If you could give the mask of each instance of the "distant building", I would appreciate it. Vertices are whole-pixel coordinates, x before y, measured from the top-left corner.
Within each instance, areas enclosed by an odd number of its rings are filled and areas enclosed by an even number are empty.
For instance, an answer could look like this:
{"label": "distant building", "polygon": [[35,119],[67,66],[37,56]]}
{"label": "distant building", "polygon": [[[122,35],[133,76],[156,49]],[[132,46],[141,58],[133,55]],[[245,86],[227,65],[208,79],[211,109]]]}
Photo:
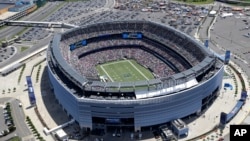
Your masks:
{"label": "distant building", "polygon": [[15,6],[14,2],[11,1],[13,0],[0,0],[0,15],[3,16],[1,15],[9,11],[8,10],[8,9]]}
{"label": "distant building", "polygon": [[177,138],[184,137],[188,135],[189,129],[187,125],[180,119],[175,119],[177,120],[173,120],[171,123],[173,130],[174,133],[176,134]]}
{"label": "distant building", "polygon": [[8,4],[0,4],[0,15],[1,15],[7,12],[9,8],[14,7],[14,5]]}
{"label": "distant building", "polygon": [[[0,20],[16,20],[30,13],[36,9],[37,7],[33,0],[0,0]],[[1,21],[0,24],[0,26],[3,26],[4,24],[5,23]]]}
{"label": "distant building", "polygon": [[15,6],[10,8],[9,7],[9,11],[15,12],[19,12],[24,11],[33,6],[34,6],[33,0],[20,0],[15,2]]}

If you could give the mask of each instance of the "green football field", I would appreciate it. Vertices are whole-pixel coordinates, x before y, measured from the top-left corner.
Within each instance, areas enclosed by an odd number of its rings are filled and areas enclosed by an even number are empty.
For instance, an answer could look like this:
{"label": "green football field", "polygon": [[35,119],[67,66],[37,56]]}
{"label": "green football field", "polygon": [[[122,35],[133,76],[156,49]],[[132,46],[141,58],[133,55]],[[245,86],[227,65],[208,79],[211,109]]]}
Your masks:
{"label": "green football field", "polygon": [[110,62],[96,66],[96,68],[100,76],[104,76],[110,80],[108,81],[115,82],[128,82],[132,81],[149,80],[154,78],[154,77],[152,73],[150,71],[139,64],[134,60],[118,60],[120,61],[116,61]]}

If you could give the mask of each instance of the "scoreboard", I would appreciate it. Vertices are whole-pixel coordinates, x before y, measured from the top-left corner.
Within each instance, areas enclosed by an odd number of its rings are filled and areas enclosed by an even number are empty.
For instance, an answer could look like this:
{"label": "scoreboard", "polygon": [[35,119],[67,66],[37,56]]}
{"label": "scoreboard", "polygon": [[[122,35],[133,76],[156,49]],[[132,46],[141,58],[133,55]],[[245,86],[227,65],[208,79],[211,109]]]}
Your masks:
{"label": "scoreboard", "polygon": [[228,64],[230,59],[230,53],[231,55],[230,50],[227,50],[225,54],[225,64]]}
{"label": "scoreboard", "polygon": [[83,41],[80,41],[70,45],[69,46],[70,51],[72,51],[77,48],[84,46],[88,45],[87,44],[87,41],[85,40],[81,40]]}
{"label": "scoreboard", "polygon": [[138,32],[135,33],[131,32],[126,32],[122,33],[122,38],[125,39],[141,39],[142,37],[142,33]]}

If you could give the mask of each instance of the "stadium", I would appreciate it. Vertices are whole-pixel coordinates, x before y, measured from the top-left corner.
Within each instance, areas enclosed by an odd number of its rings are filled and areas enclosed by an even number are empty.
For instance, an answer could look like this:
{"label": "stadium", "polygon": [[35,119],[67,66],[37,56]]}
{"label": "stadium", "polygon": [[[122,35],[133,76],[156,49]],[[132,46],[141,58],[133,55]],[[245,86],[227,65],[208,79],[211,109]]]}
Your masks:
{"label": "stadium", "polygon": [[48,71],[51,87],[59,103],[67,113],[69,117],[74,119],[79,124],[81,128],[89,130],[100,129],[107,129],[117,127],[122,127],[129,128],[135,131],[139,131],[170,122],[176,119],[184,119],[191,116],[197,116],[211,105],[218,95],[222,84],[222,80],[224,72],[223,62],[219,59],[204,46],[189,36],[168,26],[153,22],[147,21],[112,21],[114,22],[97,23],[74,28],[60,34],[54,35],[53,39],[50,43],[47,53]]}

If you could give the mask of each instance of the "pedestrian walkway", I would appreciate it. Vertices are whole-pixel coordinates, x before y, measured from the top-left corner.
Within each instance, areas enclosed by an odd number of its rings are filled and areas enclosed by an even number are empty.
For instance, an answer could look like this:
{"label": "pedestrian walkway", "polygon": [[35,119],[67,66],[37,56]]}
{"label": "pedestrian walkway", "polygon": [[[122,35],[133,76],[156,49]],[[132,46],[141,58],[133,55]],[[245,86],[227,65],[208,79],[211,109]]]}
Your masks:
{"label": "pedestrian walkway", "polygon": [[[26,79],[25,78],[31,74],[31,72],[33,65],[37,63],[37,61],[41,60],[41,58],[45,58],[45,54],[41,55],[39,54],[35,56],[26,61],[26,66],[22,74],[22,76],[21,73],[22,68],[19,69],[11,73],[5,77],[0,76],[1,80],[1,82],[5,82],[3,83],[1,83],[0,91],[2,92],[1,97],[13,97],[20,100],[23,106],[24,112],[26,116],[29,116],[32,122],[35,126],[35,127],[43,138],[47,141],[53,141],[54,139],[50,136],[46,136],[43,132],[43,128],[44,128],[37,116],[35,112],[34,107],[31,107],[29,100],[26,83]],[[39,95],[39,93],[35,94],[37,98],[37,102],[40,103],[39,101],[41,101]],[[35,141],[35,137],[32,135],[28,137],[27,136],[28,139],[27,140],[31,140],[32,136]],[[21,77],[20,83],[18,83],[18,78],[20,77],[21,74]],[[35,81],[36,80],[32,78],[33,84]],[[14,92],[14,88],[16,89]],[[36,89],[35,92],[37,92]],[[26,136],[25,139],[26,140]]]}
{"label": "pedestrian walkway", "polygon": [[[46,136],[43,132],[43,129],[44,127],[37,116],[35,112],[34,107],[31,107],[29,99],[28,92],[26,91],[21,92],[19,93],[24,93],[20,96],[20,100],[22,101],[24,109],[26,116],[29,116],[32,122],[35,126],[38,131],[43,138],[47,141],[51,140],[51,141],[55,140],[50,136]],[[37,62],[38,61],[45,57],[45,54],[41,56],[39,55],[34,58],[27,63],[26,62],[26,67],[24,71],[22,79],[20,85],[19,83],[20,88],[24,90],[27,89],[26,82],[26,81],[25,77],[31,75],[31,71],[33,67]],[[34,90],[36,98],[37,105],[39,108],[41,99],[40,96],[39,98],[40,94],[39,92],[38,94],[35,85],[35,80],[33,76],[32,78],[32,82],[34,86]]]}
{"label": "pedestrian walkway", "polygon": [[[195,121],[195,124],[199,127],[195,128],[198,133],[207,129],[207,132],[211,131],[213,129],[211,125],[215,125],[214,126],[219,124],[220,116],[214,114],[214,112],[218,111],[219,112],[223,112],[227,113],[231,111],[233,107],[236,103],[236,101],[240,99],[241,89],[242,88],[240,80],[236,76],[236,82],[238,85],[238,92],[236,97],[234,97],[234,91],[233,93],[228,90],[221,90],[221,93],[219,99],[215,102],[212,107],[215,111],[210,112],[211,110],[209,110],[205,113],[206,115],[210,114],[210,120],[204,121],[203,122],[201,118]],[[230,122],[226,124],[225,128],[221,129],[214,130],[210,133],[199,138],[199,140],[203,141],[208,140],[206,141],[222,138],[224,138],[224,136],[229,134],[229,129],[230,125],[236,124],[241,124],[247,122],[250,118],[249,114],[250,110],[250,105],[249,98],[247,98],[245,105],[244,104],[242,108],[238,113]],[[227,67],[226,68],[228,69],[225,69],[227,73],[237,76],[236,73]],[[243,77],[247,85],[246,87],[248,90],[249,86],[247,82],[247,76],[243,74]],[[229,62],[241,72],[242,70],[238,67],[232,62]],[[220,99],[224,99],[225,105],[222,101],[219,105],[217,101],[220,101]],[[204,127],[199,129],[199,128],[203,124],[208,124]],[[192,128],[193,125],[192,124],[188,126]],[[190,138],[186,138],[184,140],[188,139]],[[235,88],[235,85],[232,86]],[[207,133],[206,132],[202,132],[205,133]]]}

